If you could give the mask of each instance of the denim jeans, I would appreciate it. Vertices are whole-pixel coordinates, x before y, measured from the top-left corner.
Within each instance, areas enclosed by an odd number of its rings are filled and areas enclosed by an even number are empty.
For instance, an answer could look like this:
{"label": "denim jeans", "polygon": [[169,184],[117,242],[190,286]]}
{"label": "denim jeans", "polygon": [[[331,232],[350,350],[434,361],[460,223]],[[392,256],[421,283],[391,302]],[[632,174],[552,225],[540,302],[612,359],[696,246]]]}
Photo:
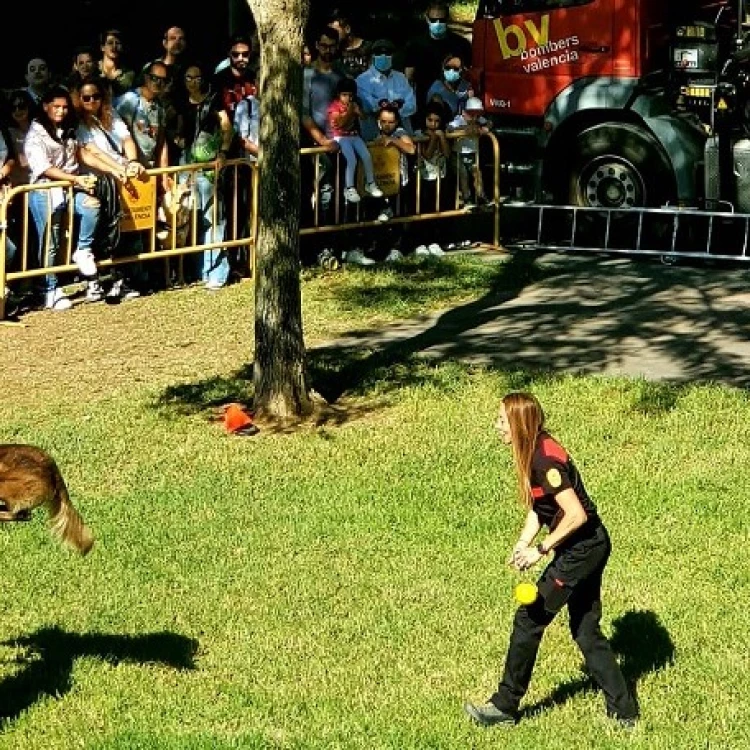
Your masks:
{"label": "denim jeans", "polygon": [[6,231],[5,252],[5,269],[7,273],[10,269],[11,265],[16,255],[17,249],[15,244],[8,233]]}
{"label": "denim jeans", "polygon": [[[197,231],[196,244],[209,244],[213,242],[222,242],[226,226],[225,206],[220,191],[214,189],[215,182],[201,172],[193,172],[195,181],[193,194],[197,205]],[[203,282],[222,287],[227,282],[230,271],[229,259],[225,248],[220,247],[210,249],[198,254],[198,271]]]}
{"label": "denim jeans", "polygon": [[[58,189],[37,190],[30,193],[29,205],[39,238],[39,261],[40,267],[57,265],[61,242],[61,229],[67,217],[67,192],[61,201],[53,206],[53,195]],[[74,214],[78,224],[76,248],[94,251],[93,244],[99,216],[100,205],[98,198],[84,192],[74,191]],[[57,275],[48,273],[45,279],[45,291],[53,290],[58,286]],[[48,246],[46,233],[48,216],[52,221]]]}

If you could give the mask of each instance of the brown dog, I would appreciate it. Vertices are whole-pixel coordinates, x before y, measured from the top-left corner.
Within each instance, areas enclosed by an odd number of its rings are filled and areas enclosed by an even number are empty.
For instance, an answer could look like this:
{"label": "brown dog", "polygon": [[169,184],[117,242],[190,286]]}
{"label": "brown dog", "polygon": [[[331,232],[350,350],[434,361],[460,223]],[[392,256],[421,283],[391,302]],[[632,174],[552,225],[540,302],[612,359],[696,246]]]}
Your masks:
{"label": "brown dog", "polygon": [[0,521],[19,521],[24,511],[28,512],[42,505],[47,505],[52,534],[84,555],[89,552],[94,542],[93,536],[70,501],[66,485],[55,461],[49,454],[39,448],[30,445],[6,444],[0,446],[0,503],[5,506],[0,511]]}

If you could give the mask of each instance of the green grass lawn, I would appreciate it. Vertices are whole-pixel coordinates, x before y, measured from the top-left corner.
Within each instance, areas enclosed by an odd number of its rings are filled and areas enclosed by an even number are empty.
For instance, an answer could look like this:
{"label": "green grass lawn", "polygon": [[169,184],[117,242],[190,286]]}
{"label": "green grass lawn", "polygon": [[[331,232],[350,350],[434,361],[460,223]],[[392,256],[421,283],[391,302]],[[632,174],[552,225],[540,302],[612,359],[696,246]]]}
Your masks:
{"label": "green grass lawn", "polygon": [[[537,748],[750,748],[750,620],[744,485],[750,483],[750,406],[746,392],[712,385],[670,386],[635,380],[494,370],[451,361],[428,362],[408,354],[379,359],[366,349],[341,360],[311,356],[317,378],[348,372],[338,419],[291,433],[229,438],[212,418],[217,402],[250,393],[243,375],[250,339],[251,285],[238,285],[208,299],[201,288],[162,294],[113,309],[101,307],[30,317],[28,329],[2,331],[8,346],[49,355],[9,371],[0,405],[0,442],[31,442],[49,449],[58,459],[76,504],[98,538],[92,553],[83,560],[54,545],[40,512],[28,524],[0,525],[4,577],[0,670],[1,750],[300,748],[392,749]],[[514,575],[503,564],[523,517],[515,498],[510,456],[493,431],[499,397],[510,388],[535,391],[551,415],[550,427],[574,454],[613,537],[614,553],[605,578],[605,627],[638,691],[644,720],[631,735],[612,728],[604,716],[603,698],[587,682],[564,616],[550,626],[519,726],[482,731],[464,719],[462,701],[485,699],[497,684],[513,614]],[[310,349],[328,337],[514,287],[519,270],[466,258],[373,272],[306,273],[303,294]],[[114,349],[96,349],[96,331]]]}

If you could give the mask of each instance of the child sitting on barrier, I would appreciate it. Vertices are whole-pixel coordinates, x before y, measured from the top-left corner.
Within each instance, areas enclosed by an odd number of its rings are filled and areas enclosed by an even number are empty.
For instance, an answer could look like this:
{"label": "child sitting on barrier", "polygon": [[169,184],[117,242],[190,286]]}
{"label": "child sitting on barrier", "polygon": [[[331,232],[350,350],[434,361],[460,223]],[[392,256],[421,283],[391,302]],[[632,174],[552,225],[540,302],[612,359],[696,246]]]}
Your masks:
{"label": "child sitting on barrier", "polygon": [[346,161],[344,198],[351,203],[358,203],[361,197],[355,186],[355,181],[357,162],[361,162],[365,172],[365,192],[371,197],[383,197],[382,192],[375,181],[372,158],[366,144],[360,134],[360,123],[361,111],[356,99],[357,85],[353,79],[343,78],[337,83],[334,101],[328,107],[328,137],[337,142]]}
{"label": "child sitting on barrier", "polygon": [[481,100],[475,97],[470,97],[467,101],[463,112],[455,117],[448,125],[448,131],[461,133],[462,137],[456,140],[456,151],[458,155],[458,173],[460,193],[464,208],[471,209],[482,206],[486,206],[489,202],[484,193],[482,174],[479,163],[479,136],[490,132],[487,121],[483,114],[484,110]]}

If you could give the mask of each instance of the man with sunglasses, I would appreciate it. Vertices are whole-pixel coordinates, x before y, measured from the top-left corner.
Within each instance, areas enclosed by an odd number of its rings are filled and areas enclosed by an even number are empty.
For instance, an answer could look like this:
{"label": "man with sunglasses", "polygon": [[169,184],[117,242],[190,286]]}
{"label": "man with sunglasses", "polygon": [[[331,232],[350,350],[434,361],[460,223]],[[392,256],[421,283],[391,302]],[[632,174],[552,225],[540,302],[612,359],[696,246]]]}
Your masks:
{"label": "man with sunglasses", "polygon": [[[168,68],[163,62],[155,61],[148,65],[144,73],[144,84],[123,94],[116,102],[115,108],[129,128],[138,149],[138,160],[145,168],[165,167],[169,166],[168,155],[166,144],[166,112],[162,99],[168,79]],[[168,187],[166,174],[162,184],[165,191]]]}
{"label": "man with sunglasses", "polygon": [[253,50],[250,37],[243,34],[236,34],[231,37],[229,49],[228,64],[220,69],[215,73],[213,87],[218,93],[230,119],[234,124],[234,117],[237,104],[244,99],[257,96],[256,69],[253,58]]}
{"label": "man with sunglasses", "polygon": [[179,131],[180,127],[178,109],[182,102],[187,96],[187,92],[184,86],[184,73],[187,66],[186,59],[187,39],[185,31],[181,27],[173,26],[165,30],[162,42],[164,53],[153,62],[162,62],[167,66],[168,80],[161,97],[167,114],[166,133],[169,163],[174,165],[179,163],[182,152],[179,141]]}
{"label": "man with sunglasses", "polygon": [[404,55],[404,73],[415,88],[418,110],[416,121],[422,121],[427,101],[427,92],[435,80],[440,78],[443,72],[442,63],[450,55],[454,55],[466,63],[471,61],[471,44],[467,39],[448,28],[449,14],[448,3],[441,1],[427,4],[425,15],[425,31],[407,43]]}
{"label": "man with sunglasses", "polygon": [[[258,111],[256,75],[257,69],[257,58],[250,36],[238,32],[230,38],[227,66],[218,65],[214,74],[212,88],[218,95],[234,131],[231,148],[220,151],[226,158],[237,159],[245,156],[245,148],[239,133],[239,124],[236,119],[238,105],[245,100],[251,110]],[[249,237],[250,214],[252,198],[250,191],[252,179],[248,166],[240,165],[224,170],[224,189],[227,231],[234,238]],[[230,260],[235,275],[247,276],[250,268],[250,252],[248,246],[244,246],[232,254]]]}

